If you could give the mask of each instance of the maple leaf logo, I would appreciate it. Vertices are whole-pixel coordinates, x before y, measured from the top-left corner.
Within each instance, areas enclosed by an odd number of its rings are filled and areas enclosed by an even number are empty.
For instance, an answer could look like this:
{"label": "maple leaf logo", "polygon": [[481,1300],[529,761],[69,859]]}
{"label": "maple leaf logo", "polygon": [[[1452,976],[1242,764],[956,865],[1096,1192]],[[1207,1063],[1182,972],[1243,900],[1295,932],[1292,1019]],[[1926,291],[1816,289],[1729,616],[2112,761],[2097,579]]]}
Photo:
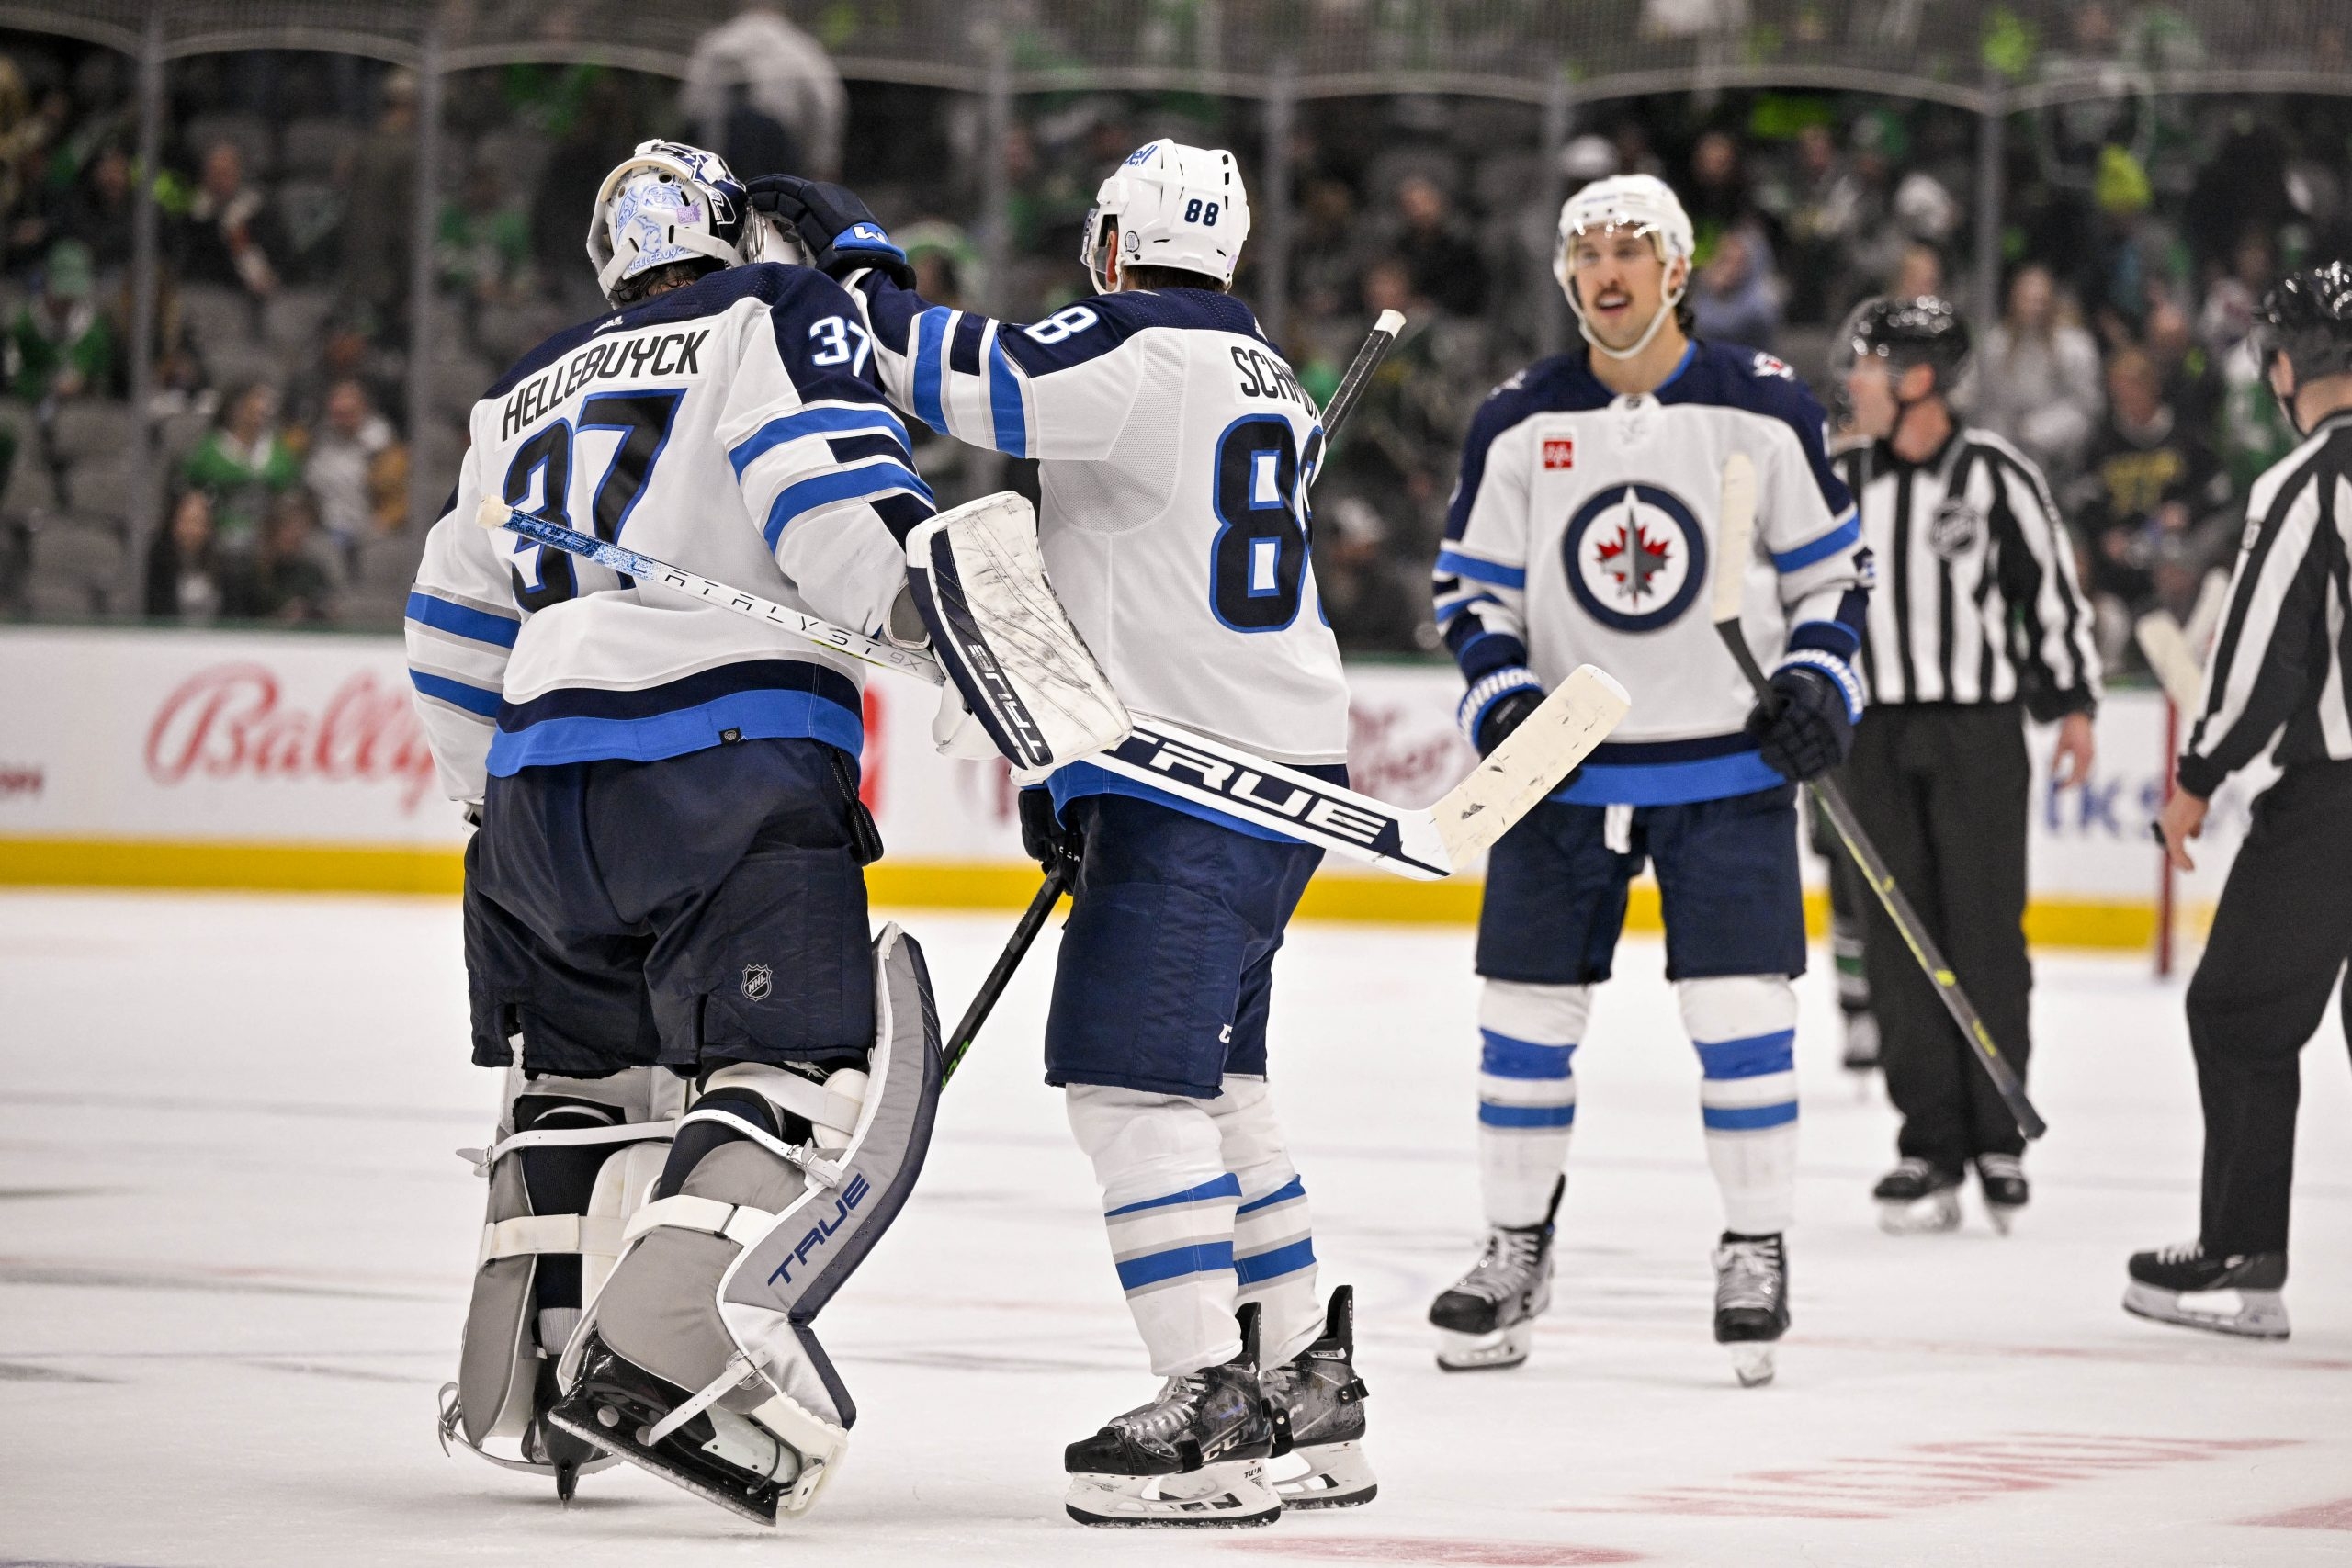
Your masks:
{"label": "maple leaf logo", "polygon": [[1656,592],[1653,581],[1668,564],[1671,540],[1666,539],[1652,540],[1638,520],[1631,519],[1618,525],[1614,541],[1604,539],[1598,544],[1596,554],[1600,569],[1615,578],[1626,598],[1636,604]]}

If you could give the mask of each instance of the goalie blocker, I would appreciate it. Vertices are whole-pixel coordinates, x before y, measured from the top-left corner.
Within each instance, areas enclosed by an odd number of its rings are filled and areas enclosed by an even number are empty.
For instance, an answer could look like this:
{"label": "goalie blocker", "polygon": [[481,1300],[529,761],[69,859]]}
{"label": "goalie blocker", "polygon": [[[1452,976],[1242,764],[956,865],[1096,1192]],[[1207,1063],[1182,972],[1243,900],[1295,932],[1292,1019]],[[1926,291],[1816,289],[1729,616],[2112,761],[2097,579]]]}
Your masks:
{"label": "goalie blocker", "polygon": [[819,1082],[784,1068],[746,1063],[717,1070],[677,1126],[668,1165],[622,1233],[625,1250],[571,1338],[558,1374],[565,1394],[548,1414],[554,1427],[763,1524],[806,1511],[842,1461],[856,1407],[810,1327],[815,1317],[895,1219],[915,1183],[927,1150],[941,1077],[938,1023],[920,949],[893,924],[876,940],[876,1037],[866,1072],[842,1068]]}

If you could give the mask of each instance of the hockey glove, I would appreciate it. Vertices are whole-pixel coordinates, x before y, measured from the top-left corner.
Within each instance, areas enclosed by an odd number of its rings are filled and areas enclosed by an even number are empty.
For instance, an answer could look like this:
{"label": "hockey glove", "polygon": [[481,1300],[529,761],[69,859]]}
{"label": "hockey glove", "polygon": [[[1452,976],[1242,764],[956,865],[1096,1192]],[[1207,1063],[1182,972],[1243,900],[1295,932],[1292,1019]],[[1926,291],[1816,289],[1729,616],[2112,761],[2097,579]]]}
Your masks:
{"label": "hockey glove", "polygon": [[868,268],[878,270],[902,288],[912,288],[915,276],[903,251],[896,245],[865,203],[844,186],[788,175],[764,175],[747,182],[750,205],[790,226],[811,254],[812,265],[837,279],[851,272]]}
{"label": "hockey glove", "polygon": [[1082,854],[1083,836],[1080,829],[1059,820],[1050,792],[1043,786],[1021,790],[1015,798],[1024,850],[1049,874],[1059,865],[1067,873],[1073,873]]}
{"label": "hockey glove", "polygon": [[1492,671],[1473,684],[1459,704],[1456,719],[1464,736],[1484,760],[1542,704],[1545,693],[1532,672],[1523,667],[1512,666]]}
{"label": "hockey glove", "polygon": [[1851,748],[1855,717],[1839,681],[1827,671],[1809,663],[1791,663],[1775,670],[1769,682],[1777,708],[1770,711],[1760,702],[1746,722],[1746,735],[1758,743],[1762,761],[1790,780],[1803,782],[1828,772],[1843,762]]}

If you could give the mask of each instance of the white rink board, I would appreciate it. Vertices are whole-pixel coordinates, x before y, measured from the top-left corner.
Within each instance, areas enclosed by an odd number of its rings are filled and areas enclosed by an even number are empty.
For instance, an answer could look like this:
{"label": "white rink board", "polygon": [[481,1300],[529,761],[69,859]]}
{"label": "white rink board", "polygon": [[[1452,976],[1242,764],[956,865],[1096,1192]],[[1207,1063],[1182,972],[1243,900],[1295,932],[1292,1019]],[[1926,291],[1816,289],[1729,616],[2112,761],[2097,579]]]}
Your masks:
{"label": "white rink board", "polygon": [[[441,798],[413,709],[399,639],[387,637],[16,627],[0,629],[0,857],[10,840],[456,851],[463,841],[456,810]],[[2100,765],[2088,788],[2052,793],[2045,775],[2050,731],[2030,737],[2036,765],[2030,863],[2036,902],[2147,906],[2154,900],[2160,861],[2148,834],[2165,769],[2163,702],[2152,693],[2114,695],[2098,717]],[[1010,784],[1001,765],[941,760],[928,740],[933,693],[878,673],[867,685],[864,790],[877,816],[900,894],[916,893],[929,870],[1017,872],[1023,867]],[[1465,773],[1473,758],[1452,727],[1459,682],[1449,668],[1373,664],[1352,668],[1351,770],[1359,788],[1404,805],[1427,805]],[[2186,901],[2210,903],[2245,822],[2246,789],[2234,783],[2221,797]],[[1389,880],[1334,863],[1329,878]]]}
{"label": "white rink board", "polygon": [[[1974,1205],[1956,1235],[1891,1239],[1871,1227],[1866,1188],[1892,1158],[1892,1118],[1838,1073],[1825,956],[1804,985],[1797,1057],[1804,1107],[1791,1333],[1774,1386],[1742,1392],[1707,1333],[1710,1247],[1720,1222],[1696,1116],[1696,1075],[1652,941],[1629,942],[1584,1048],[1557,1301],[1523,1370],[1452,1377],[1434,1371],[1422,1313],[1475,1250],[1475,1011],[1466,930],[1296,929],[1277,964],[1272,1035],[1276,1093],[1313,1201],[1323,1281],[1355,1283],[1379,1498],[1368,1507],[1215,1536],[1085,1532],[1060,1516],[1060,1448],[1150,1393],[1080,1156],[1037,1056],[1055,938],[1046,936],[943,1101],[930,1165],[900,1221],[817,1323],[862,1411],[845,1468],[808,1520],[770,1534],[636,1472],[589,1476],[568,1511],[542,1483],[438,1451],[430,1429],[436,1385],[452,1375],[483,1190],[451,1151],[489,1130],[498,1076],[466,1066],[458,908],[439,899],[1,893],[0,1366],[12,1433],[0,1469],[0,1561],[165,1568],[636,1568],[781,1562],[889,1568],[1312,1562],[1704,1565],[1708,1568],[2342,1568],[2352,1537],[2352,1092],[2335,1018],[2306,1058],[2290,1342],[2249,1345],[2145,1324],[2119,1311],[2126,1254],[2194,1230],[2199,1127],[2177,987],[2152,982],[2139,959],[2055,956],[2040,963],[2032,1087],[2053,1128],[2030,1158],[2038,1197],[2012,1238],[1991,1235]],[[908,914],[954,1017],[1003,937],[1004,914]]]}

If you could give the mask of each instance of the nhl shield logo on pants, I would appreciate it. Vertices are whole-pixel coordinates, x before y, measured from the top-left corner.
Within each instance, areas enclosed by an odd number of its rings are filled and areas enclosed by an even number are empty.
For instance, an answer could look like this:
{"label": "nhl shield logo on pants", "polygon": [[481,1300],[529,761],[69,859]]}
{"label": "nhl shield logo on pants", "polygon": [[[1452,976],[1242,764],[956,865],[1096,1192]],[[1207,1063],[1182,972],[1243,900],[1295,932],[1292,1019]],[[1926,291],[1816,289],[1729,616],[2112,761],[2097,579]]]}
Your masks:
{"label": "nhl shield logo on pants", "polygon": [[765,999],[773,990],[773,973],[770,965],[763,964],[751,964],[744,966],[741,973],[741,990],[746,999],[756,1002]]}

